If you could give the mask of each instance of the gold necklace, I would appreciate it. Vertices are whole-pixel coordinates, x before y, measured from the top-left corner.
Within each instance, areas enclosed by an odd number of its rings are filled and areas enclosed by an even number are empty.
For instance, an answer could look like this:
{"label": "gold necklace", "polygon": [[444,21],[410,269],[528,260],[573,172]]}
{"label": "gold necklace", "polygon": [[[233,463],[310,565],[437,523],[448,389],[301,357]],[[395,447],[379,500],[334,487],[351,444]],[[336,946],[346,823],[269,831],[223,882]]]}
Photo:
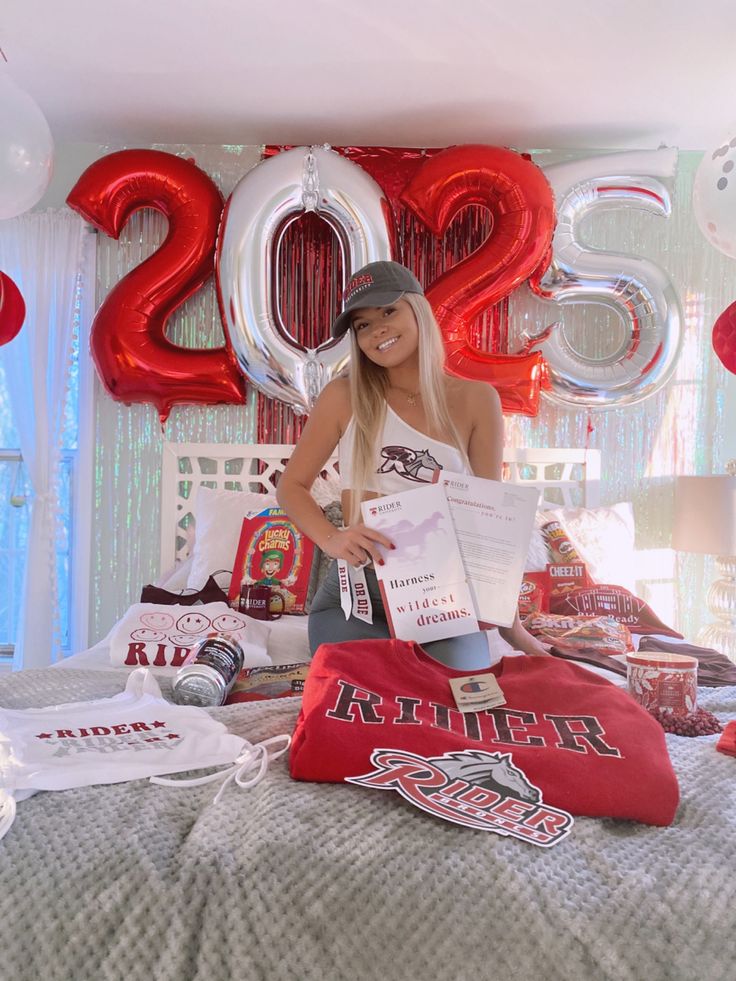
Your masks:
{"label": "gold necklace", "polygon": [[413,407],[417,405],[417,400],[421,395],[421,391],[412,392],[394,385],[392,388],[398,392],[405,395],[407,400],[408,405]]}

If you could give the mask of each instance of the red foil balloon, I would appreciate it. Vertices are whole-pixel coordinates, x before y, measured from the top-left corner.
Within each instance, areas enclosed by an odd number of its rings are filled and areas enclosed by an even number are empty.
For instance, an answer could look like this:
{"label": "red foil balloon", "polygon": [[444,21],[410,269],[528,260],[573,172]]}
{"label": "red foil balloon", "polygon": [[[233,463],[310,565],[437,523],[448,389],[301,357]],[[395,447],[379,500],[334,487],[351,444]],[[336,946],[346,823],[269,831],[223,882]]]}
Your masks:
{"label": "red foil balloon", "polygon": [[201,287],[213,272],[216,237],[224,201],[212,180],[191,162],[171,154],[154,150],[125,150],[108,155],[92,164],[82,175],[66,199],[69,205],[104,233],[117,239],[134,211],[148,206],[162,212],[169,222],[168,234],[160,248],[119,282],[101,306],[92,325],[91,351],[102,381],[113,398],[127,403],[148,401],[156,405],[163,424],[175,403],[241,403],[245,399],[245,384],[230,348],[190,349],[169,342],[165,334],[167,318],[193,293]]}
{"label": "red foil balloon", "polygon": [[4,273],[0,271],[0,347],[12,341],[19,332],[24,322],[26,310],[23,298],[14,281]]}
{"label": "red foil balloon", "polygon": [[498,390],[504,411],[537,415],[544,360],[538,352],[519,355],[500,355],[477,350],[469,341],[469,326],[478,315],[520,286],[544,261],[550,253],[555,217],[553,192],[539,167],[520,155],[507,149],[478,145],[452,147],[427,160],[402,193],[401,199],[438,237],[445,233],[454,217],[469,204],[489,208],[493,218],[492,234],[477,250],[434,281],[426,292],[444,334],[448,370],[462,377],[490,382]]}
{"label": "red foil balloon", "polygon": [[726,369],[736,375],[736,302],[734,302],[719,316],[714,325],[712,333],[712,345],[717,356]]}

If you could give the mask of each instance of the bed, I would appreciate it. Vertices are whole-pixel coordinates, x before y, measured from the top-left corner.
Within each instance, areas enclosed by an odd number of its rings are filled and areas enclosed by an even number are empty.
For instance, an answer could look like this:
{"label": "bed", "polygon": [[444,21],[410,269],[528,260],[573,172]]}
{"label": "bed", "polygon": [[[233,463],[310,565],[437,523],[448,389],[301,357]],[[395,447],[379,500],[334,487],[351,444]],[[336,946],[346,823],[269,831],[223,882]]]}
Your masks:
{"label": "bed", "polygon": [[[607,819],[577,817],[572,834],[552,849],[536,849],[520,841],[463,829],[420,813],[398,797],[344,784],[314,784],[291,781],[285,759],[274,761],[265,780],[249,792],[232,787],[215,806],[212,786],[168,789],[143,781],[40,794],[20,803],[15,824],[1,843],[0,977],[23,979],[332,979],[502,978],[535,974],[548,979],[731,979],[736,961],[736,883],[732,872],[736,843],[736,760],[715,751],[716,736],[689,739],[667,735],[667,745],[680,784],[681,802],[673,825],[663,828]],[[198,487],[214,483],[221,489],[267,490],[290,448],[174,445],[165,447],[162,487],[162,568],[186,564]],[[110,667],[104,645],[57,669],[27,671],[0,679],[0,706],[25,707],[111,696],[123,690],[128,672]],[[538,483],[548,507],[597,505],[599,461],[593,452],[547,450],[508,454],[508,477]],[[300,700],[289,698],[220,707],[209,712],[252,743],[294,729]],[[282,618],[269,635],[269,652],[282,663],[303,655],[303,626]],[[700,689],[699,703],[726,721],[736,717],[736,687]],[[171,676],[165,670],[157,674],[163,694],[170,692]]]}

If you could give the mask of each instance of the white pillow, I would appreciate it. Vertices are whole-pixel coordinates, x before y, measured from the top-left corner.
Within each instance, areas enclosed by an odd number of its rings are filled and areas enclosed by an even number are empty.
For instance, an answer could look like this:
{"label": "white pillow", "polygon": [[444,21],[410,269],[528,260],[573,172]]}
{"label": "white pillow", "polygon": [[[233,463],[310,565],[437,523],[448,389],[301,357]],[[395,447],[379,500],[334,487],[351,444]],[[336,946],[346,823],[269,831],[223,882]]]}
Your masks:
{"label": "white pillow", "polygon": [[155,585],[171,592],[181,591],[187,589],[187,582],[192,564],[192,555],[184,561],[176,564],[165,572],[156,580]]}
{"label": "white pillow", "polygon": [[636,588],[635,531],[633,508],[629,501],[605,507],[572,509],[556,508],[538,512],[537,521],[540,527],[547,521],[558,520],[587,566],[592,578],[598,583],[620,585],[633,592]]}
{"label": "white pillow", "polygon": [[187,588],[201,589],[211,574],[221,570],[233,570],[243,519],[266,508],[278,506],[274,495],[234,491],[200,487],[195,504],[195,539],[191,567],[187,581]]}
{"label": "white pillow", "polygon": [[323,509],[335,501],[341,501],[341,488],[340,481],[337,475],[333,473],[328,473],[325,478],[318,478],[314,483],[311,489],[311,495],[319,506]]}
{"label": "white pillow", "polygon": [[544,572],[549,561],[549,557],[546,544],[543,536],[541,532],[541,525],[537,522],[532,532],[524,567],[524,572]]}

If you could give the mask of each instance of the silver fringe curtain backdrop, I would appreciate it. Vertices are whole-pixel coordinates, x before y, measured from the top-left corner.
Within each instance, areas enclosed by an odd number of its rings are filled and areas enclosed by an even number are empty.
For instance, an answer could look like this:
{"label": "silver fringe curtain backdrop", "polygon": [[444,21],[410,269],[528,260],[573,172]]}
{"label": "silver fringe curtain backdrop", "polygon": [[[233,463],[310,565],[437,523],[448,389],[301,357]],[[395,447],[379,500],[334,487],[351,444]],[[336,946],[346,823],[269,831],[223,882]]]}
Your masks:
{"label": "silver fringe curtain backdrop", "polygon": [[[681,153],[672,216],[665,220],[621,205],[601,211],[588,220],[587,241],[594,247],[644,256],[666,269],[680,293],[685,315],[685,341],[674,378],[661,392],[636,406],[590,413],[543,400],[538,417],[507,417],[507,443],[512,446],[588,446],[602,450],[602,502],[633,501],[636,513],[640,592],[665,620],[692,636],[707,618],[704,607],[705,585],[713,572],[710,560],[674,555],[670,550],[673,486],[675,474],[721,472],[724,467],[724,388],[730,378],[712,353],[709,329],[717,316],[736,296],[736,263],[720,255],[702,239],[692,214],[691,189],[700,154]],[[97,383],[95,413],[96,463],[91,637],[100,638],[138,596],[142,585],[158,576],[160,463],[162,439],[210,442],[293,442],[301,424],[283,404],[261,399],[252,388],[246,406],[175,407],[163,431],[152,405],[125,406],[112,400]],[[98,305],[119,280],[159,246],[166,222],[152,211],[136,214],[117,241],[98,235]],[[525,327],[560,320],[561,308],[537,299],[524,287],[478,323],[474,336],[487,347],[499,334],[513,351]],[[168,336],[184,346],[215,346],[224,342],[213,283],[192,297],[173,317]],[[157,146],[196,160],[227,196],[240,178],[260,159],[261,147]],[[611,320],[600,308],[588,306],[565,312],[567,336],[587,351],[604,350]],[[477,245],[488,227],[483,211],[461,213],[443,242],[442,254],[448,266]],[[419,268],[427,244],[403,215],[399,222],[399,243],[403,260]],[[291,268],[306,278],[310,269],[324,281],[324,271],[311,252],[304,262],[292,260]],[[286,323],[307,283],[303,278],[284,298]],[[553,163],[571,155],[539,151],[532,154],[537,164]],[[328,325],[304,325],[310,334],[326,336]],[[106,146],[105,154],[122,147]]]}

